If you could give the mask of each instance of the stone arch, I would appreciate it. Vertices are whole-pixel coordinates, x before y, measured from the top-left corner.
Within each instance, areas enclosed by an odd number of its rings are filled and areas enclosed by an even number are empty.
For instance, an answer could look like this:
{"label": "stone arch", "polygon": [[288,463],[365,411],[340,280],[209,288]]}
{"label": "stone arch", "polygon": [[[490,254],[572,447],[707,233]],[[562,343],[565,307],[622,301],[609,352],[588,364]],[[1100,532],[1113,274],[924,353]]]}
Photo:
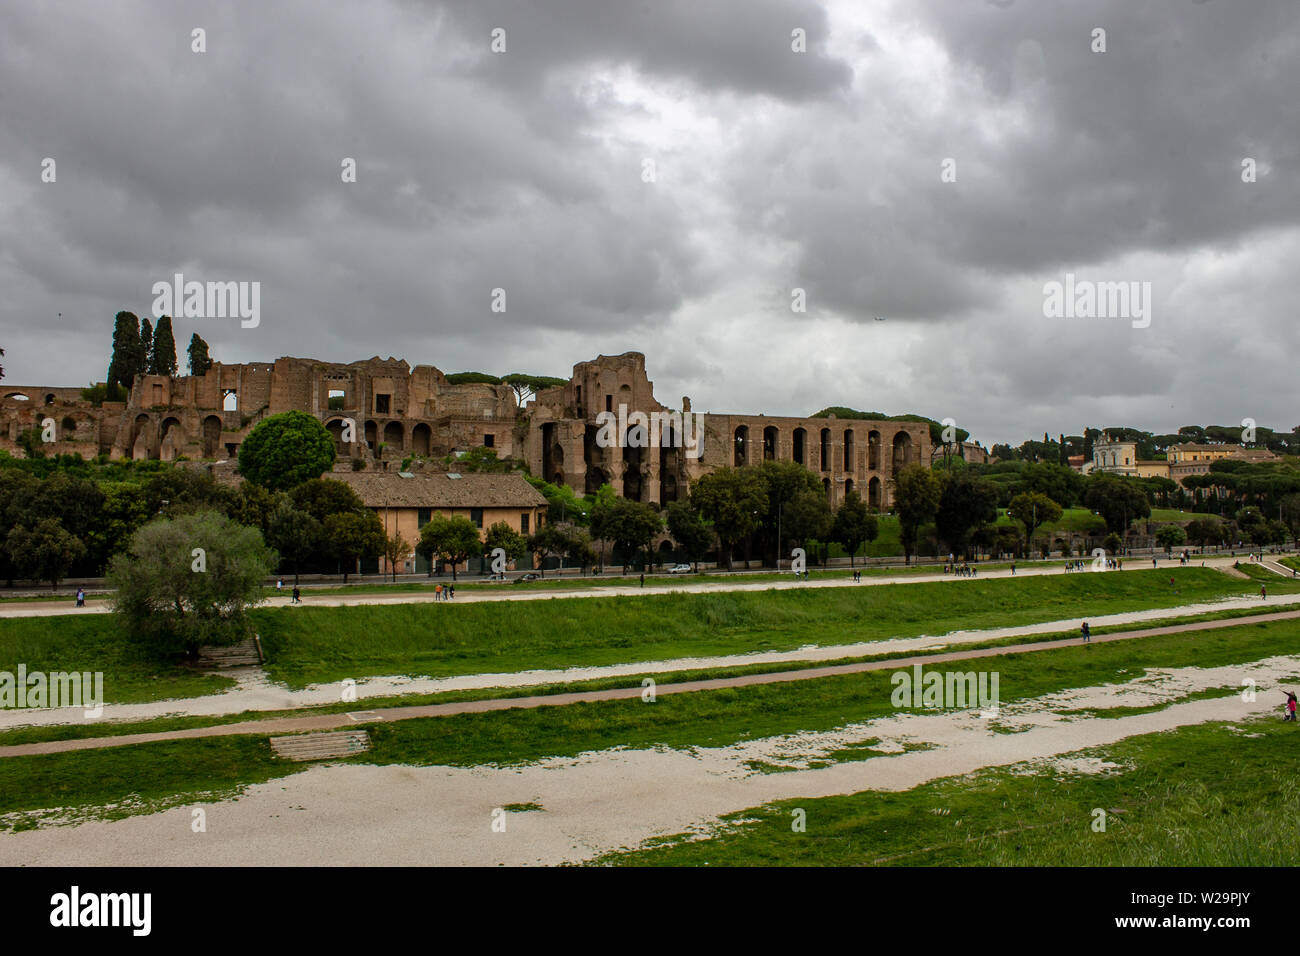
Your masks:
{"label": "stone arch", "polygon": [[819,443],[820,469],[825,472],[831,471],[833,462],[833,444],[831,436],[831,429],[824,427],[820,430]]}
{"label": "stone arch", "polygon": [[142,413],[137,416],[132,426],[131,454],[133,459],[142,460],[152,457],[152,423],[149,416]]}
{"label": "stone arch", "polygon": [[843,433],[843,470],[852,474],[855,470],[855,460],[854,433],[852,429],[846,428]]}
{"label": "stone arch", "polygon": [[343,453],[345,450],[343,439],[343,432],[345,425],[343,418],[333,418],[325,421],[325,427],[334,440],[336,453]]}
{"label": "stone arch", "polygon": [[853,479],[846,479],[844,492],[846,499],[852,492],[853,494],[855,488]]}
{"label": "stone arch", "polygon": [[222,419],[216,415],[209,415],[204,419],[202,428],[203,442],[203,458],[216,458],[220,447],[220,438],[223,427]]}
{"label": "stone arch", "polygon": [[894,436],[892,444],[892,469],[895,473],[908,464],[912,462],[913,456],[911,434],[905,431],[900,431]]}
{"label": "stone arch", "polygon": [[427,457],[431,454],[432,446],[432,429],[427,423],[419,422],[413,428],[411,434],[411,451],[416,455]]}
{"label": "stone arch", "polygon": [[54,393],[47,393],[44,398],[44,405],[52,405],[55,403],[56,397]]}
{"label": "stone arch", "polygon": [[179,450],[184,443],[184,434],[179,420],[173,416],[169,416],[160,424],[159,457],[165,461],[172,461],[178,456]]}
{"label": "stone arch", "polygon": [[766,426],[763,432],[763,460],[776,460],[779,450],[779,429],[774,426]]}
{"label": "stone arch", "polygon": [[830,478],[823,478],[823,488],[829,503],[833,500],[833,486]]}
{"label": "stone arch", "polygon": [[868,470],[876,471],[880,470],[881,465],[880,461],[881,455],[881,435],[879,431],[872,429],[868,435]]}
{"label": "stone arch", "polygon": [[13,392],[5,394],[5,398],[9,400],[22,401],[30,401],[29,396],[20,392]]}
{"label": "stone arch", "polygon": [[387,449],[401,453],[404,449],[404,429],[401,423],[397,421],[390,421],[385,424],[383,432],[383,442]]}
{"label": "stone arch", "polygon": [[874,476],[869,479],[868,486],[868,505],[871,510],[878,512],[882,509],[882,481],[878,476]]}
{"label": "stone arch", "polygon": [[805,429],[801,427],[794,428],[792,439],[792,459],[795,463],[807,466],[807,434]]}
{"label": "stone arch", "polygon": [[734,434],[734,459],[733,464],[737,467],[748,465],[749,449],[749,430],[747,425],[741,425],[736,428]]}
{"label": "stone arch", "polygon": [[366,420],[364,427],[364,436],[368,447],[373,453],[377,447],[378,441],[378,429],[375,420]]}

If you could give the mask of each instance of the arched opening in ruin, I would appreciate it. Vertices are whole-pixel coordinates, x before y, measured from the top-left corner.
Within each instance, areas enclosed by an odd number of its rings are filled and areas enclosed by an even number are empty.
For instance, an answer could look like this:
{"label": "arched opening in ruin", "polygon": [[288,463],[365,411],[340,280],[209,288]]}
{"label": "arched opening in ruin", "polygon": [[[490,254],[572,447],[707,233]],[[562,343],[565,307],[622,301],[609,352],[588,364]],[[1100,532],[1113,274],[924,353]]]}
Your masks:
{"label": "arched opening in ruin", "polygon": [[642,467],[646,462],[646,449],[642,447],[644,428],[640,426],[629,426],[625,433],[623,443],[623,497],[641,502],[644,487]]}
{"label": "arched opening in ruin", "polygon": [[774,460],[777,458],[779,443],[779,430],[774,426],[766,426],[763,432],[763,460]]}
{"label": "arched opening in ruin", "polygon": [[336,454],[344,454],[346,450],[343,440],[343,433],[345,425],[343,418],[334,418],[325,421],[325,428],[330,434],[334,441]]}
{"label": "arched opening in ruin", "polygon": [[823,478],[823,488],[828,502],[833,502],[832,491],[832,481],[828,478]]}
{"label": "arched opening in ruin", "polygon": [[222,429],[222,419],[216,415],[209,415],[204,420],[202,429],[203,437],[203,456],[210,459],[216,458],[219,452],[220,440]]}
{"label": "arched opening in ruin", "polygon": [[237,391],[233,389],[225,389],[223,392],[223,399],[222,410],[228,412],[234,412],[238,411],[238,400]]}
{"label": "arched opening in ruin", "polygon": [[882,509],[882,483],[880,477],[872,476],[868,483],[868,505],[871,510],[878,512]]}
{"label": "arched opening in ruin", "polygon": [[793,433],[792,444],[792,456],[795,463],[802,465],[806,465],[806,430],[802,428],[796,428]]}
{"label": "arched opening in ruin", "polygon": [[413,427],[411,435],[411,450],[414,454],[425,457],[431,455],[432,443],[432,430],[428,424],[421,422]]}
{"label": "arched opening in ruin", "polygon": [[907,464],[911,463],[912,457],[912,439],[910,434],[906,432],[899,432],[894,436],[892,448],[892,469],[895,473]]}
{"label": "arched opening in ruin", "polygon": [[851,473],[855,471],[855,460],[854,433],[852,429],[845,429],[843,436],[843,471]]}
{"label": "arched opening in ruin", "polygon": [[871,430],[868,436],[868,469],[874,471],[880,470],[881,446],[881,435],[879,431]]}
{"label": "arched opening in ruin", "polygon": [[663,428],[660,438],[659,457],[660,505],[665,506],[669,503],[677,500],[678,476],[681,464],[681,437],[670,424]]}
{"label": "arched opening in ruin", "polygon": [[44,405],[51,405],[55,403],[56,397],[54,393],[47,393],[44,400]]}
{"label": "arched opening in ruin", "polygon": [[138,414],[133,424],[131,435],[131,457],[137,460],[153,457],[151,430],[152,426],[149,416],[144,414]]}
{"label": "arched opening in ruin", "polygon": [[853,494],[855,488],[853,479],[846,479],[844,493],[846,499],[852,492]]}
{"label": "arched opening in ruin", "polygon": [[[563,471],[563,450],[557,439],[557,427],[555,423],[546,423],[541,427],[543,464],[542,471],[544,477],[555,475]],[[552,482],[558,485],[562,482]]]}
{"label": "arched opening in ruin", "polygon": [[375,420],[366,420],[364,427],[364,435],[367,446],[373,454],[377,448],[378,440],[378,429]]}
{"label": "arched opening in ruin", "polygon": [[749,430],[747,426],[742,425],[735,428],[734,439],[734,456],[733,463],[737,468],[748,464]]}
{"label": "arched opening in ruin", "polygon": [[819,453],[821,470],[825,472],[831,471],[833,462],[832,457],[833,453],[832,446],[831,432],[829,428],[822,428],[820,431],[820,444]]}
{"label": "arched opening in ruin", "polygon": [[385,425],[383,435],[383,442],[386,447],[386,451],[392,453],[401,453],[404,449],[404,430],[401,422],[391,421]]}
{"label": "arched opening in ruin", "polygon": [[5,398],[9,400],[22,401],[29,401],[30,399],[27,395],[20,392],[13,392],[5,395]]}

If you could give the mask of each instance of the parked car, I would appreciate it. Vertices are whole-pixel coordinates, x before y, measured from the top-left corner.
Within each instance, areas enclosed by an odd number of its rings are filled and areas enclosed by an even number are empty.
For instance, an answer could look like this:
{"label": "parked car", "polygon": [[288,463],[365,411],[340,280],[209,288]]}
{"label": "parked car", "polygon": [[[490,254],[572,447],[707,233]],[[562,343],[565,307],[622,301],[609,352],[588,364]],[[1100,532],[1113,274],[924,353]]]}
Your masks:
{"label": "parked car", "polygon": [[670,569],[669,573],[676,574],[691,573],[692,569],[690,565],[680,563],[675,565]]}
{"label": "parked car", "polygon": [[529,582],[539,580],[541,579],[541,575],[534,572],[529,572],[514,579],[514,583]]}

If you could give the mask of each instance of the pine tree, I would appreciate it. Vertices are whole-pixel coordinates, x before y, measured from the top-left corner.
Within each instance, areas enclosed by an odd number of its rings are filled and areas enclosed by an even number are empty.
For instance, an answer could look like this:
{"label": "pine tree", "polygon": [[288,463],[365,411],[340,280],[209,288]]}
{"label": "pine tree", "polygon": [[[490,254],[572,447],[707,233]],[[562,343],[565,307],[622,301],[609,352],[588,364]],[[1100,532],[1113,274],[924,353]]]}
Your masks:
{"label": "pine tree", "polygon": [[141,345],[139,321],[136,315],[127,311],[121,311],[116,315],[113,337],[113,350],[107,377],[108,386],[119,385],[129,389],[135,377],[144,371],[144,358],[140,353]]}
{"label": "pine tree", "polygon": [[195,332],[192,336],[188,349],[189,363],[189,370],[191,375],[204,375],[211,367],[214,361],[210,358],[208,344],[200,337]]}
{"label": "pine tree", "polygon": [[147,317],[141,320],[140,334],[142,351],[146,357],[144,374],[156,374],[156,368],[153,355],[153,326]]}
{"label": "pine tree", "polygon": [[171,319],[168,315],[158,318],[158,323],[153,335],[152,352],[149,363],[149,367],[154,374],[172,376],[176,374],[178,366]]}

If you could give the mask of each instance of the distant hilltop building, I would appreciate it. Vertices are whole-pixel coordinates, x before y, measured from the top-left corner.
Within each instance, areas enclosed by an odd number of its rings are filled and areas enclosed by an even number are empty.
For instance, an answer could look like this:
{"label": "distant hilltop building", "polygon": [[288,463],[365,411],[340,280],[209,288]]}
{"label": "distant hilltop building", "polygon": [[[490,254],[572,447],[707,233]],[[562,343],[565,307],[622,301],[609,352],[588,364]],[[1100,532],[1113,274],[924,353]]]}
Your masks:
{"label": "distant hilltop building", "polygon": [[[0,446],[19,456],[21,432],[54,422],[54,440],[45,445],[47,454],[72,453],[139,459],[233,459],[247,433],[264,417],[295,409],[315,415],[335,437],[339,457],[359,459],[367,469],[382,470],[409,457],[438,459],[481,446],[528,465],[531,473],[584,494],[607,482],[623,497],[663,505],[684,497],[692,481],[722,466],[754,465],[766,460],[792,460],[818,475],[833,507],[854,490],[874,509],[891,506],[890,478],[905,464],[930,462],[932,447],[927,422],[693,413],[689,397],[675,410],[656,400],[642,353],[630,352],[576,364],[566,384],[539,392],[521,409],[509,385],[451,383],[438,368],[376,357],[346,365],[285,356],[272,363],[215,364],[202,376],[141,375],[123,402],[95,404],[82,398],[81,388],[9,386],[0,398]],[[651,447],[637,437],[638,415],[669,423]],[[676,434],[673,426],[690,414],[694,435]],[[975,445],[967,461],[987,455]],[[355,441],[345,442],[350,424]]]}
{"label": "distant hilltop building", "polygon": [[1207,474],[1213,461],[1226,459],[1256,462],[1277,460],[1279,456],[1267,449],[1246,447],[1238,444],[1220,444],[1186,443],[1169,446],[1164,460],[1138,460],[1137,455],[1137,443],[1129,441],[1116,441],[1107,439],[1094,442],[1092,463],[1083,463],[1080,469],[1083,473],[1097,472],[1140,477],[1165,477],[1181,483],[1186,476]]}

